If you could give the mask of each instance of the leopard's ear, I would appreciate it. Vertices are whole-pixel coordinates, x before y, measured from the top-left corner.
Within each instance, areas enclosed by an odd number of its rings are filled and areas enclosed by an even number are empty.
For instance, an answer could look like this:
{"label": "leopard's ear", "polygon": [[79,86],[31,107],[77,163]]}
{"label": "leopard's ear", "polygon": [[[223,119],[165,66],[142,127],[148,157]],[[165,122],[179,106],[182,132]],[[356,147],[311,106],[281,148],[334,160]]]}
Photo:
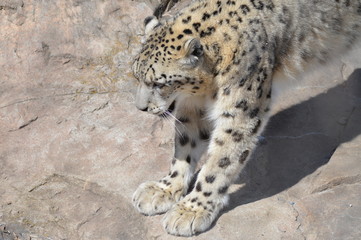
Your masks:
{"label": "leopard's ear", "polygon": [[188,40],[187,40],[184,45],[185,53],[186,51],[186,56],[194,56],[199,58],[203,56],[203,47],[200,42],[199,39],[193,38]]}
{"label": "leopard's ear", "polygon": [[144,23],[145,31],[145,35],[148,36],[152,31],[154,29],[161,24],[159,23],[158,19],[154,16],[147,16],[149,17],[145,18]]}
{"label": "leopard's ear", "polygon": [[184,66],[192,68],[198,66],[201,61],[203,58],[204,50],[203,52],[203,47],[200,42],[199,39],[193,38],[188,40],[187,40],[184,45],[185,55],[183,59],[181,61]]}

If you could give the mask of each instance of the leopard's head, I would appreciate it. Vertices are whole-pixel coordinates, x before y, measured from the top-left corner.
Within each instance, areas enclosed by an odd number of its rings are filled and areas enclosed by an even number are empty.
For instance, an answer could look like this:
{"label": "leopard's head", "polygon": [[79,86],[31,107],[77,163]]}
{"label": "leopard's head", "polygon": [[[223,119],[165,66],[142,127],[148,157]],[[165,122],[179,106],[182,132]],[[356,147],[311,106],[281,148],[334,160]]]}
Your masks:
{"label": "leopard's head", "polygon": [[168,111],[172,111],[176,105],[177,99],[194,95],[200,95],[205,94],[213,77],[212,71],[207,63],[207,58],[204,53],[203,47],[199,40],[195,37],[190,29],[176,29],[173,25],[166,23],[160,24],[155,17],[148,17],[145,21],[145,31],[146,39],[141,51],[136,57],[133,66],[133,73],[139,83],[136,95],[136,104],[137,108],[143,111],[147,111],[153,114],[160,115],[164,114]]}

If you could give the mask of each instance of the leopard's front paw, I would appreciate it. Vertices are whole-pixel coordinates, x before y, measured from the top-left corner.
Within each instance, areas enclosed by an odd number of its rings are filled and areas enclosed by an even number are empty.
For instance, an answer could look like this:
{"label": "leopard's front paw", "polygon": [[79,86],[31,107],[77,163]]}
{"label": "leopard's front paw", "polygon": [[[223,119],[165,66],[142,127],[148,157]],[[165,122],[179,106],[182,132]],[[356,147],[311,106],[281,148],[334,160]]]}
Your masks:
{"label": "leopard's front paw", "polygon": [[180,183],[171,183],[164,180],[159,182],[153,181],[146,182],[140,185],[133,195],[133,204],[138,211],[146,215],[151,215],[160,214],[165,212],[169,210],[183,195],[185,191],[185,187]]}
{"label": "leopard's front paw", "polygon": [[173,235],[184,236],[190,236],[204,231],[209,228],[223,206],[225,204],[217,204],[213,201],[201,201],[196,197],[191,197],[188,195],[187,197],[175,205],[166,214],[163,219],[163,226],[168,233]]}

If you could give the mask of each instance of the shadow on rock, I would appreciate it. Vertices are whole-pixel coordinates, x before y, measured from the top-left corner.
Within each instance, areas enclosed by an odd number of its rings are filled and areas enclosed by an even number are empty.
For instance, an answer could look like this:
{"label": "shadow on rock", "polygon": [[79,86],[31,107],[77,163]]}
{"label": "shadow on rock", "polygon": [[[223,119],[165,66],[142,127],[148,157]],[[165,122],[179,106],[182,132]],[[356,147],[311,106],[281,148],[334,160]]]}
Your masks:
{"label": "shadow on rock", "polygon": [[240,179],[237,183],[247,184],[239,190],[231,194],[229,206],[223,211],[228,212],[240,205],[270,197],[287,189],[297,184],[300,180],[314,172],[323,165],[327,164],[335,150],[340,144],[350,141],[361,133],[361,69],[356,69],[348,80],[324,93],[278,113],[271,118],[252,157],[245,168]]}

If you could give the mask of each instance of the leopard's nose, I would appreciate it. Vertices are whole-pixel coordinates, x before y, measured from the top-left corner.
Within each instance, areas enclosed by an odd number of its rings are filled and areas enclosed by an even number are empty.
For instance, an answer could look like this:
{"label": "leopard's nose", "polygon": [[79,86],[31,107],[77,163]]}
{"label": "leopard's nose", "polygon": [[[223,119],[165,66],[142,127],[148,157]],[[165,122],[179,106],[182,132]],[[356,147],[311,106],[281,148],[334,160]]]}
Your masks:
{"label": "leopard's nose", "polygon": [[142,84],[138,87],[136,95],[135,104],[138,109],[142,111],[148,111],[148,106],[149,100],[151,93],[144,84]]}

